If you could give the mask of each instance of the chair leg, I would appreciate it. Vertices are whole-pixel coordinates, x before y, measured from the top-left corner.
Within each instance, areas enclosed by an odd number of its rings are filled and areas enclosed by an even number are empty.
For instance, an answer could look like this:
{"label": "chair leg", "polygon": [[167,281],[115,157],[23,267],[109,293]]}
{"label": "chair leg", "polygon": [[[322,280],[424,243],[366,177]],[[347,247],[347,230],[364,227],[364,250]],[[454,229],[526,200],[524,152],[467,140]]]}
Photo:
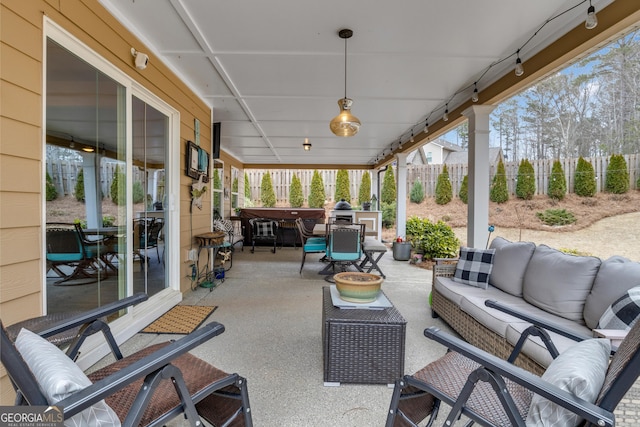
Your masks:
{"label": "chair leg", "polygon": [[300,270],[300,275],[302,272],[305,261],[306,255],[306,253],[303,248],[303,253],[301,265]]}

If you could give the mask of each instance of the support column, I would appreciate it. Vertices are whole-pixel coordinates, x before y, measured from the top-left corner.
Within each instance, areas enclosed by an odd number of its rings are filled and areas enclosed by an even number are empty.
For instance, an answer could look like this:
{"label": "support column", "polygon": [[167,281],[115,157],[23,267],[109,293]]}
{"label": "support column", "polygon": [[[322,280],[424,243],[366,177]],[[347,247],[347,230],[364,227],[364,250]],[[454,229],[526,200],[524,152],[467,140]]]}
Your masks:
{"label": "support column", "polygon": [[489,206],[489,191],[490,187],[489,172],[490,168],[489,161],[489,148],[490,114],[496,106],[490,105],[473,105],[461,113],[468,118],[469,144],[468,164],[469,168],[468,179],[468,205],[467,228],[467,246],[475,248],[484,248],[487,244],[487,240],[489,236],[488,228]]}
{"label": "support column", "polygon": [[102,196],[100,186],[99,154],[93,153],[80,152],[83,159],[83,170],[85,207],[86,211],[87,228],[95,228],[102,227]]}
{"label": "support column", "polygon": [[371,181],[371,197],[375,196],[376,201],[374,206],[372,202],[372,210],[380,210],[380,201],[379,203],[380,198],[378,173],[379,169],[374,169],[370,171]]}
{"label": "support column", "polygon": [[398,153],[395,155],[397,164],[396,189],[396,236],[406,237],[406,218],[407,182],[407,153]]}

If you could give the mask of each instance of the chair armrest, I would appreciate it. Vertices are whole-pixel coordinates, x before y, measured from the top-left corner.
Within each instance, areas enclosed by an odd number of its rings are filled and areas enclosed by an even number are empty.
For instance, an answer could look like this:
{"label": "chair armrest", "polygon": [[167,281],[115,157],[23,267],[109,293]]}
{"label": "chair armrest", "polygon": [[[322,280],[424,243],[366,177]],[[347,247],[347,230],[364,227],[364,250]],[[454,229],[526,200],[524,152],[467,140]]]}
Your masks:
{"label": "chair armrest", "polygon": [[224,325],[216,322],[212,322],[190,334],[135,362],[123,369],[58,402],[57,405],[64,408],[65,418],[69,418],[128,385],[164,367],[180,356],[186,353],[199,345],[224,332]]}
{"label": "chair armrest", "polygon": [[572,394],[552,385],[531,373],[521,368],[511,364],[491,354],[479,349],[460,339],[446,333],[435,327],[429,327],[424,332],[425,336],[474,361],[487,369],[511,380],[539,395],[561,406],[570,410],[594,425],[613,427],[615,420],[614,414],[585,400],[578,398]]}
{"label": "chair armrest", "polygon": [[526,314],[513,309],[495,300],[486,300],[484,304],[488,307],[493,308],[518,318],[537,326],[575,341],[582,341],[592,337],[579,335],[574,332],[550,323],[542,318]]}
{"label": "chair armrest", "polygon": [[98,308],[70,317],[47,328],[38,333],[41,337],[45,338],[75,327],[89,323],[102,317],[107,316],[128,307],[147,300],[149,296],[143,293],[138,293],[138,294],[110,303]]}

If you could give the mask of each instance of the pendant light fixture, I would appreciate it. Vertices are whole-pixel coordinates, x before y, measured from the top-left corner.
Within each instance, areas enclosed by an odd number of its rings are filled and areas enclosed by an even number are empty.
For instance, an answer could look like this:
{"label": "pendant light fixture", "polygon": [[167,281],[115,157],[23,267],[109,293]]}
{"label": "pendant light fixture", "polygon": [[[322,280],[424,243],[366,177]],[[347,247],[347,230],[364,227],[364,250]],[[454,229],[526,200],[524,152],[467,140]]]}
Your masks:
{"label": "pendant light fixture", "polygon": [[309,141],[308,138],[305,138],[305,140],[303,144],[302,143],[304,151],[310,151],[312,147],[312,145]]}
{"label": "pendant light fixture", "polygon": [[347,98],[347,39],[353,36],[353,31],[349,29],[343,29],[338,32],[339,37],[345,40],[345,93],[344,98],[338,100],[338,104],[340,109],[340,114],[331,120],[330,125],[331,130],[336,136],[347,137],[354,136],[359,130],[361,123],[358,118],[351,114],[350,110],[353,102],[351,99]]}
{"label": "pendant light fixture", "polygon": [[586,29],[594,29],[598,24],[597,15],[596,17],[595,8],[591,3],[591,0],[589,2],[589,6],[586,19],[585,24]]}

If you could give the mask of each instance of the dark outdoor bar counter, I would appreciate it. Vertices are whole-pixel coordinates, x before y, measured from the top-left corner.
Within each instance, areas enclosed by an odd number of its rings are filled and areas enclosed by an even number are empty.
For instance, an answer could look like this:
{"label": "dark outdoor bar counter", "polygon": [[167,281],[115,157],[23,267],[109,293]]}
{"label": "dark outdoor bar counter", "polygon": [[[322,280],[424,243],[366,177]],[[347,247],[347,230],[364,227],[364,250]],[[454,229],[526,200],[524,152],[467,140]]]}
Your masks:
{"label": "dark outdoor bar counter", "polygon": [[294,242],[299,245],[299,238],[295,230],[295,219],[300,218],[307,220],[315,220],[315,223],[321,223],[325,222],[325,210],[314,208],[242,208],[239,214],[244,230],[244,244],[248,246],[251,245],[252,235],[251,227],[248,221],[253,218],[263,218],[276,220],[280,223],[279,238],[278,243],[287,246],[293,246]]}

